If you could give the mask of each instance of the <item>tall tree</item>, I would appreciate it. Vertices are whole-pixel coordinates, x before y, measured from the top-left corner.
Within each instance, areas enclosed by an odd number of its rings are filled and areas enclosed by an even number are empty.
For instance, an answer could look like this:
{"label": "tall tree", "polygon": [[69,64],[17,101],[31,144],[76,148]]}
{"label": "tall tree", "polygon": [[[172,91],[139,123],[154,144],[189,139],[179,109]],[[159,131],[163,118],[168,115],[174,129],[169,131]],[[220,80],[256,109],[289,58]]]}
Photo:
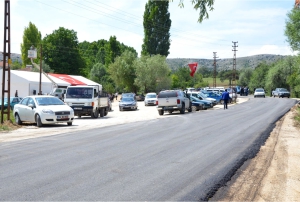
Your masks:
{"label": "tall tree", "polygon": [[[32,45],[36,48],[39,47],[42,38],[41,33],[33,23],[29,22],[29,26],[27,27],[25,27],[23,35],[23,43],[21,43],[21,49],[22,65],[24,68],[27,64],[31,64],[31,62],[29,58],[28,57],[28,51]],[[39,53],[37,56],[38,59],[34,60],[36,63],[39,59]]]}
{"label": "tall tree", "polygon": [[115,62],[110,64],[108,68],[108,74],[109,72],[111,78],[115,83],[117,87],[129,92],[137,92],[137,87],[134,83],[135,78],[136,78],[134,65],[134,61],[135,61],[137,57],[136,53],[126,50],[119,56],[115,59]]}
{"label": "tall tree", "polygon": [[136,75],[135,84],[139,87],[140,91],[142,91],[146,93],[151,92],[158,92],[163,89],[169,89],[171,85],[171,80],[169,75],[171,70],[170,69],[170,68],[166,62],[166,60],[165,56],[157,55],[151,57],[149,56],[143,56],[135,62],[135,67]]}
{"label": "tall tree", "polygon": [[43,56],[46,63],[53,69],[55,73],[71,74],[76,75],[81,75],[86,76],[83,71],[85,67],[85,63],[80,54],[79,54],[77,34],[74,30],[70,30],[60,27],[59,29],[54,31],[52,34],[46,35],[43,41]]}
{"label": "tall tree", "polygon": [[290,45],[293,51],[299,51],[300,49],[300,34],[299,36],[300,28],[300,23],[299,25],[300,17],[300,8],[293,8],[287,15],[288,19],[286,21],[285,36],[287,36],[287,41]]}
{"label": "tall tree", "polygon": [[145,7],[143,24],[144,28],[144,38],[142,48],[142,55],[150,55],[150,56],[159,54],[167,57],[169,53],[170,43],[170,33],[169,33],[171,25],[170,14],[168,10],[169,6],[169,1],[165,1],[149,0]]}

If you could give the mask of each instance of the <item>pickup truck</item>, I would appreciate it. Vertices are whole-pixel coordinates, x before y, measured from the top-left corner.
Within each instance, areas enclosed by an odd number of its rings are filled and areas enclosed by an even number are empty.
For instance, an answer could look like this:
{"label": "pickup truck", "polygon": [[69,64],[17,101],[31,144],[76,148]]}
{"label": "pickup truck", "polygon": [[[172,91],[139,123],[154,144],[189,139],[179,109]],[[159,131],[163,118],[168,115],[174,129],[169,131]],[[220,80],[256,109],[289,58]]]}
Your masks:
{"label": "pickup truck", "polygon": [[106,116],[110,110],[109,102],[109,98],[107,94],[102,92],[100,89],[99,85],[80,85],[76,86],[68,86],[66,92],[65,99],[64,97],[64,102],[71,107],[74,111],[75,116],[81,117],[82,116],[90,116],[93,118],[98,118],[100,113],[100,117]]}
{"label": "pickup truck", "polygon": [[287,89],[283,88],[277,88],[273,91],[272,92],[272,96],[275,97],[276,97],[276,96],[280,98],[280,97],[284,98],[282,97],[288,97],[288,98],[290,97],[290,93]]}
{"label": "pickup truck", "polygon": [[157,99],[157,108],[159,115],[163,115],[165,111],[167,111],[171,114],[174,111],[180,111],[181,114],[184,114],[187,109],[189,111],[187,112],[192,112],[192,105],[190,100],[186,94],[183,91],[179,90],[165,90],[167,91],[162,91],[158,94]]}

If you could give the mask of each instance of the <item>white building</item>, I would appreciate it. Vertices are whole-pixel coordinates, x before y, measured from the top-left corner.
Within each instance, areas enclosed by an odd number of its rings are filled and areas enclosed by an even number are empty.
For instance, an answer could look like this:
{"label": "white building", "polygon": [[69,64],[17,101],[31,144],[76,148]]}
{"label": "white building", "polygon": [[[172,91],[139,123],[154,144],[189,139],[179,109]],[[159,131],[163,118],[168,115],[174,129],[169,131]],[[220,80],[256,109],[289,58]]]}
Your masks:
{"label": "white building", "polygon": [[[34,95],[39,93],[40,73],[38,72],[34,72],[15,70],[10,71],[11,76],[10,85],[10,94],[12,98],[15,94],[16,90],[18,90],[18,97],[24,97],[30,95]],[[73,76],[62,74],[53,74],[49,73],[47,78],[43,73],[42,75],[41,84],[41,88],[42,94],[49,94],[55,86],[60,87],[66,87],[72,85],[99,85],[101,90],[102,89],[101,85],[92,81],[81,76]],[[4,70],[0,69],[0,93],[1,91],[0,98],[2,94],[2,74]],[[6,83],[5,85],[7,90],[8,83],[7,85],[7,74],[6,77]]]}

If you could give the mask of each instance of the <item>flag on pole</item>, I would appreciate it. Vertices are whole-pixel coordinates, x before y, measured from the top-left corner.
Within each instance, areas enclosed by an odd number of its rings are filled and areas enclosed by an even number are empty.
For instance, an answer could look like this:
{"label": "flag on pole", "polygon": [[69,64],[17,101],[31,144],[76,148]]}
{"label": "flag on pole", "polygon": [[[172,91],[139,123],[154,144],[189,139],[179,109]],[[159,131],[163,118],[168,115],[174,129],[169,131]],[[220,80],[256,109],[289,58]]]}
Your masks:
{"label": "flag on pole", "polygon": [[197,69],[198,63],[196,62],[194,63],[192,63],[188,64],[190,68],[191,72],[190,71],[190,76],[194,77],[194,75]]}

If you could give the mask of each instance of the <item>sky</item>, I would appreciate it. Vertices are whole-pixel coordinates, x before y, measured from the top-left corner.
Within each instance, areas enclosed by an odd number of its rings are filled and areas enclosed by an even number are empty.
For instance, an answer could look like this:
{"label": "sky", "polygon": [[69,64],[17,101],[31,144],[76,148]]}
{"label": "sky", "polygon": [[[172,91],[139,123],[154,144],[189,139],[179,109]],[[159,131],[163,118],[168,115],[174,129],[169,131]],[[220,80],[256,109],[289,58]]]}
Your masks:
{"label": "sky", "polygon": [[[287,17],[287,13],[292,10],[294,4],[294,0],[215,0],[214,10],[209,13],[209,19],[204,20],[202,23],[197,22],[199,14],[192,6],[191,0],[184,0],[184,9],[178,6],[180,0],[173,0],[169,5],[170,18],[172,22],[170,31],[171,46],[170,46],[168,58],[186,58],[213,59],[213,52],[217,52],[217,58],[233,58],[233,42],[237,42],[236,57],[243,57],[261,54],[291,55],[295,54],[290,48],[284,33]],[[97,41],[102,39],[109,40],[110,36],[116,36],[118,41],[128,46],[132,47],[140,54],[144,36],[143,21],[143,14],[147,0],[10,0],[11,46],[11,53],[21,53],[20,48],[24,30],[29,24],[29,22],[33,23],[41,33],[43,37],[52,33],[60,27],[63,27],[77,32],[78,42],[86,41],[90,42]],[[1,27],[0,36],[0,50],[3,51],[4,31],[4,14],[0,16]],[[4,13],[4,0],[0,5],[0,10]]]}

